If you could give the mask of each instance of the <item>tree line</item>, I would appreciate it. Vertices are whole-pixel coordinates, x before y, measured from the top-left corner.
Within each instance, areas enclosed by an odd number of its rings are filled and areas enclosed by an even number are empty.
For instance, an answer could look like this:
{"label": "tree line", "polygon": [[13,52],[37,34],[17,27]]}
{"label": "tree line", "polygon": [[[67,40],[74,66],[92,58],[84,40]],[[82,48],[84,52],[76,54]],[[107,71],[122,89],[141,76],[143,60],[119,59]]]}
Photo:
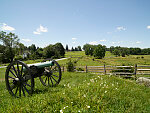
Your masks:
{"label": "tree line", "polygon": [[116,46],[117,47],[111,46],[111,47],[107,49],[113,54],[117,56],[120,56],[125,57],[127,55],[150,55],[150,48],[140,49],[142,48],[131,48]]}
{"label": "tree line", "polygon": [[19,60],[37,59],[40,58],[59,58],[64,57],[65,53],[65,50],[62,44],[61,43],[57,43],[53,45],[51,44],[44,48],[36,47],[35,44],[32,44],[32,45],[28,47],[21,43],[18,37],[18,36],[13,33],[7,33],[3,31],[0,31],[0,62],[3,63],[8,63],[14,60],[14,59]]}

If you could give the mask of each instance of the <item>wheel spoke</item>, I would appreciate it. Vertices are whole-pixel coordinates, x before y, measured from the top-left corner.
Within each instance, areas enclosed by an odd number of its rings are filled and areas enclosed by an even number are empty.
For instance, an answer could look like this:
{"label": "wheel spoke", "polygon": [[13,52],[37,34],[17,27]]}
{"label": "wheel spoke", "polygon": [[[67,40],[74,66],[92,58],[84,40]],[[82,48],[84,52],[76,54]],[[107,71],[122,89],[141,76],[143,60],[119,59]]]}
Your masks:
{"label": "wheel spoke", "polygon": [[18,86],[15,92],[15,96],[17,94],[18,88]]}
{"label": "wheel spoke", "polygon": [[53,81],[57,82],[52,76],[51,77],[55,80]]}
{"label": "wheel spoke", "polygon": [[52,85],[53,87],[53,82],[51,76],[50,77]]}
{"label": "wheel spoke", "polygon": [[22,85],[21,84],[22,88],[21,86],[23,94],[25,97],[25,93]]}
{"label": "wheel spoke", "polygon": [[26,85],[30,87],[32,86],[26,83],[23,83]]}
{"label": "wheel spoke", "polygon": [[46,76],[45,83],[46,85],[47,78]]}
{"label": "wheel spoke", "polygon": [[27,88],[23,85],[24,88],[27,92],[29,95],[29,92]]}
{"label": "wheel spoke", "polygon": [[23,65],[22,65],[20,73],[20,76],[24,77],[22,75],[23,69]]}
{"label": "wheel spoke", "polygon": [[10,71],[12,74],[13,75],[17,78],[17,77],[10,69]]}
{"label": "wheel spoke", "polygon": [[13,69],[15,72],[18,77],[18,74],[13,64]]}
{"label": "wheel spoke", "polygon": [[48,85],[50,85],[49,82],[49,76],[48,79]]}
{"label": "wheel spoke", "polygon": [[17,62],[17,64],[18,76],[20,76],[21,78],[20,73],[19,64]]}
{"label": "wheel spoke", "polygon": [[52,76],[58,77],[60,76],[54,75]]}
{"label": "wheel spoke", "polygon": [[10,76],[7,77],[11,78],[15,80],[16,79]]}

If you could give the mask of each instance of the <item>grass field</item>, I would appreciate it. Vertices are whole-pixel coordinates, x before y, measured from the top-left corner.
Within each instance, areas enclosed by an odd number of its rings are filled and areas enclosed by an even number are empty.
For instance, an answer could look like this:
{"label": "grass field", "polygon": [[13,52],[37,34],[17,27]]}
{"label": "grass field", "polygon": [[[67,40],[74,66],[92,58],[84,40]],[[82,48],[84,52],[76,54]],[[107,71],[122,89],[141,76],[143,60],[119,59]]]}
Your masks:
{"label": "grass field", "polygon": [[[150,65],[150,55],[132,55],[124,57],[116,57],[109,52],[107,50],[105,57],[103,59],[94,59],[95,58],[90,56],[85,56],[84,53],[84,51],[80,51],[82,52],[77,53],[79,52],[68,52],[67,51],[66,56],[69,56],[76,57],[76,55],[81,56],[83,56],[78,62],[76,65],[83,66],[88,65],[86,66],[90,66],[105,65],[103,64],[108,65],[136,65],[134,64],[143,65]],[[66,59],[65,61],[61,61],[61,65],[62,64],[64,63],[64,65],[67,61]],[[72,58],[72,60],[76,60],[78,58]],[[93,59],[95,60],[93,62]],[[142,58],[143,57],[145,58]]]}
{"label": "grass field", "polygon": [[32,96],[19,98],[19,99],[11,97],[8,92],[5,88],[5,84],[4,82],[0,82],[0,112],[51,112],[49,113],[56,112],[65,112],[63,113],[72,112],[91,112],[89,113],[96,112],[139,112],[137,113],[144,112],[150,112],[150,106],[149,108],[150,102],[150,89],[144,86],[136,84],[134,81],[123,79],[117,77],[97,75],[81,73],[63,73],[63,75],[62,79],[60,83],[57,87],[49,88],[45,87],[39,82],[38,77],[36,80],[35,85],[35,92]]}
{"label": "grass field", "polygon": [[[33,95],[28,97],[14,98],[10,95],[6,89],[4,78],[6,68],[0,68],[0,112],[51,112],[49,113],[57,112],[55,113],[62,112],[66,113],[71,112],[80,112],[84,113],[103,112],[130,112],[141,113],[145,112],[150,113],[150,88],[137,84],[134,80],[124,79],[117,77],[106,75],[98,75],[87,73],[75,73],[77,72],[71,73],[67,72],[63,73],[62,79],[60,83],[57,87],[50,88],[43,86],[40,82],[38,78],[36,78],[35,83],[35,90]],[[133,55],[125,57],[126,58],[120,57],[116,57],[107,52],[104,59],[96,59],[95,58],[93,62],[93,57],[87,56],[84,55],[84,52],[67,52],[66,57],[84,56],[77,62],[76,66],[77,65],[101,65],[105,64],[110,65],[121,65],[125,63],[125,65],[134,65],[135,63],[141,65],[150,65],[150,55],[145,55],[141,58],[143,56],[137,55]],[[69,60],[58,61],[62,65],[64,64]],[[39,60],[35,61],[25,61],[28,63],[38,62]],[[72,60],[77,60],[77,58],[72,58]]]}

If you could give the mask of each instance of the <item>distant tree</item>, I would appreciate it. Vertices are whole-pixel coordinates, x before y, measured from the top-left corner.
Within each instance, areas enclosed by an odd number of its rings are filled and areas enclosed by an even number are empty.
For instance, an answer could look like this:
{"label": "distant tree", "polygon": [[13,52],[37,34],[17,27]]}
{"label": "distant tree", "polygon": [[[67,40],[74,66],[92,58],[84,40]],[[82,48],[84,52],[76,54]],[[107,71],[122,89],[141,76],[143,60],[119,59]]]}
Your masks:
{"label": "distant tree", "polygon": [[65,50],[62,44],[60,43],[56,43],[53,47],[55,51],[55,55],[62,57],[64,57],[65,53]]}
{"label": "distant tree", "polygon": [[68,45],[66,45],[66,51],[70,50],[68,49]]}
{"label": "distant tree", "polygon": [[78,49],[79,48],[75,47],[75,51],[78,51]]}
{"label": "distant tree", "polygon": [[83,50],[84,50],[86,55],[91,55],[92,57],[95,47],[97,46],[94,45],[86,44],[83,46]]}
{"label": "distant tree", "polygon": [[5,45],[5,50],[2,51],[4,51],[3,54],[5,59],[7,59],[6,62],[14,61],[13,60],[13,59],[15,55],[15,48],[17,48],[19,41],[19,40],[18,36],[13,33],[11,33],[11,32],[7,34],[6,32],[1,31],[0,34],[0,40],[3,44],[4,47]]}
{"label": "distant tree", "polygon": [[44,56],[43,53],[43,48],[38,48],[36,52],[36,55],[40,58]]}
{"label": "distant tree", "polygon": [[25,51],[27,47],[22,43],[19,43],[18,46],[17,50],[18,49],[19,50],[19,54],[21,54],[22,55],[24,51]]}
{"label": "distant tree", "polygon": [[114,49],[113,54],[116,56],[120,56],[120,50],[118,49]]}
{"label": "distant tree", "polygon": [[45,47],[43,53],[44,53],[44,57],[47,58],[51,58],[55,55],[55,51],[54,50],[53,45],[50,44],[49,46]]}
{"label": "distant tree", "polygon": [[76,47],[78,48],[78,51],[82,51],[81,46]]}
{"label": "distant tree", "polygon": [[74,51],[74,48],[72,47],[71,51]]}
{"label": "distant tree", "polygon": [[33,44],[27,48],[29,49],[29,50],[32,54],[37,50],[35,44]]}
{"label": "distant tree", "polygon": [[113,53],[113,52],[115,48],[116,47],[112,46],[110,48],[110,52]]}
{"label": "distant tree", "polygon": [[101,59],[105,56],[106,48],[107,47],[100,45],[102,44],[100,44],[96,46],[93,53],[94,57],[99,58],[97,59]]}

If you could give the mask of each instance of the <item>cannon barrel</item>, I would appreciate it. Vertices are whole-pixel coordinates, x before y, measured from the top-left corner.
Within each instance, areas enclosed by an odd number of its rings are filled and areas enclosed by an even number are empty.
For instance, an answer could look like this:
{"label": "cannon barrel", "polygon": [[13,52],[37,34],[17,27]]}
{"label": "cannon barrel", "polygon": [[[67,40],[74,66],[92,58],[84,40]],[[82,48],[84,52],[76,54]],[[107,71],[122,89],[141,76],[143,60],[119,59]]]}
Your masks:
{"label": "cannon barrel", "polygon": [[38,68],[42,68],[52,66],[54,66],[54,61],[48,61],[46,62],[38,63],[32,64],[28,64],[28,67],[35,66]]}

